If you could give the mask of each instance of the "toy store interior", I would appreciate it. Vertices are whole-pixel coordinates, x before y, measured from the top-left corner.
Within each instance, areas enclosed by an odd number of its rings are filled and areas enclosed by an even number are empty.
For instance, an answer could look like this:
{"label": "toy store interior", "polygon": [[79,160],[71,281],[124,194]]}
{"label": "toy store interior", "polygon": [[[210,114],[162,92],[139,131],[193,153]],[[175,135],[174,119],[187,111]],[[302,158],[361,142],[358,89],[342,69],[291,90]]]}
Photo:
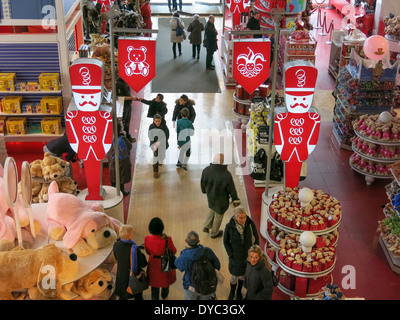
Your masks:
{"label": "toy store interior", "polygon": [[[218,283],[210,298],[220,300],[263,299],[281,300],[398,300],[400,292],[400,1],[385,0],[253,0],[249,1],[103,0],[0,0],[0,261],[0,300],[155,300],[187,300],[189,272],[178,261],[190,249],[189,233],[194,230],[202,246],[210,248],[218,260]],[[218,164],[225,171],[212,173],[219,187],[232,182],[234,194],[213,196],[230,202],[220,213],[211,208],[209,191],[205,187],[206,170]],[[268,294],[256,296],[254,286],[266,286],[258,277],[253,279],[250,247],[262,248],[258,256],[271,271]],[[256,226],[242,260],[245,268],[235,275],[231,242],[234,238],[228,226],[233,224],[241,248],[246,246],[246,226]],[[143,271],[146,288],[137,294],[127,295],[133,277],[121,277],[124,262],[136,272],[142,256],[146,261]],[[168,129],[167,148],[160,152],[150,134],[151,127]],[[160,272],[167,251],[175,253],[175,269]],[[194,43],[194,22],[203,24],[200,43]],[[180,144],[179,131],[195,127],[185,144]],[[42,281],[51,270],[56,285],[45,288]],[[243,224],[236,219],[238,208],[244,209],[248,223]],[[156,104],[167,108],[156,121]],[[215,29],[216,47],[212,47],[209,28]],[[177,21],[181,22],[185,35],[178,35]],[[180,109],[182,105],[193,113],[188,115]],[[55,268],[43,272],[43,266]]]}

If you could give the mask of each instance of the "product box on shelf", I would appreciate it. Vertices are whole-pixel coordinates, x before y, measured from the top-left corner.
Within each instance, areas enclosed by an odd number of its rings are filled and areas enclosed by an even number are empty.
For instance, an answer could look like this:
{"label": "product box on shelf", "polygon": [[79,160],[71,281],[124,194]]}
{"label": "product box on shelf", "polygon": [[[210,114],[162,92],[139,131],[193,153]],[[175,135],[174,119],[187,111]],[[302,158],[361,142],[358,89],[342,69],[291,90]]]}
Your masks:
{"label": "product box on shelf", "polygon": [[45,91],[58,91],[59,89],[59,77],[60,77],[59,73],[42,73],[39,77],[39,82],[40,90]]}
{"label": "product box on shelf", "polygon": [[41,104],[37,106],[36,107],[36,112],[39,113],[56,114],[60,114],[62,107],[62,97],[58,96],[59,97],[54,97],[46,96],[41,99]]}
{"label": "product box on shelf", "polygon": [[3,135],[7,133],[6,121],[6,117],[5,116],[1,116],[0,119],[0,134],[4,134]]}
{"label": "product box on shelf", "polygon": [[61,119],[58,117],[46,117],[42,119],[41,123],[42,133],[44,134],[55,135],[59,135],[61,131]]}
{"label": "product box on shelf", "polygon": [[255,7],[256,7],[261,10],[264,10],[271,13],[272,9],[280,8],[285,9],[286,7],[286,0],[256,0],[255,3]]}
{"label": "product box on shelf", "polygon": [[16,73],[0,73],[0,91],[15,91]]}
{"label": "product box on shelf", "polygon": [[2,108],[2,112],[7,113],[13,114],[22,112],[22,96],[7,96],[3,98],[1,102]]}
{"label": "product box on shelf", "polygon": [[11,117],[7,118],[6,123],[7,131],[9,135],[25,135],[27,132],[27,122],[25,117]]}
{"label": "product box on shelf", "polygon": [[37,82],[28,82],[27,85],[27,91],[39,91],[40,89],[39,83]]}

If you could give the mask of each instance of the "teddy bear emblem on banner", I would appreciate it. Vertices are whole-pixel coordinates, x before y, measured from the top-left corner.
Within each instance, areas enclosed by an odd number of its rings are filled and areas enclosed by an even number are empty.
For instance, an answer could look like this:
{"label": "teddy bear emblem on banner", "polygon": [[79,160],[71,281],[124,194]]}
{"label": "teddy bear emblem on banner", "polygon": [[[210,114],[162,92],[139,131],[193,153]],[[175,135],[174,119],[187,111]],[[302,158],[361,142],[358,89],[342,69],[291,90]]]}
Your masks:
{"label": "teddy bear emblem on banner", "polygon": [[284,94],[287,112],[278,113],[275,117],[274,130],[274,142],[276,149],[285,165],[285,187],[297,187],[299,182],[302,163],[314,149],[318,141],[320,126],[320,115],[314,112],[308,112],[313,102],[314,93],[318,72],[314,65],[309,61],[299,60],[288,62],[284,65]]}
{"label": "teddy bear emblem on banner", "polygon": [[107,153],[111,147],[113,139],[113,132],[111,107],[102,104],[104,85],[104,65],[102,61],[97,59],[79,58],[74,61],[69,70],[71,81],[73,97],[75,102],[75,108],[69,108],[66,115],[66,124],[68,140],[72,148],[84,162],[84,166],[88,190],[88,194],[85,199],[88,200],[104,200],[105,191],[101,186],[101,172],[102,168],[101,161],[105,158]]}

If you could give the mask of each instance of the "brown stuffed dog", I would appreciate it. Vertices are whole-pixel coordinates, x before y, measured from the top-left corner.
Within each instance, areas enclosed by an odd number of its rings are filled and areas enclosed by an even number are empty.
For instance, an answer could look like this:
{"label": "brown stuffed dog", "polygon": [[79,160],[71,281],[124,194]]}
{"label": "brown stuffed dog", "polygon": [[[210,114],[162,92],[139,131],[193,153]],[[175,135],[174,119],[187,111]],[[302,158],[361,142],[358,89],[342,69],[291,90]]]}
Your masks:
{"label": "brown stuffed dog", "polygon": [[75,282],[71,290],[71,291],[79,296],[84,299],[92,299],[93,297],[101,295],[102,292],[107,289],[112,279],[111,275],[106,269],[102,268],[97,268],[84,277]]}
{"label": "brown stuffed dog", "polygon": [[48,244],[36,249],[24,249],[17,247],[10,251],[0,252],[0,300],[13,300],[12,291],[29,288],[37,286],[42,295],[49,298],[56,298],[60,296],[63,283],[73,281],[78,271],[78,262],[75,254],[67,254],[53,244]]}

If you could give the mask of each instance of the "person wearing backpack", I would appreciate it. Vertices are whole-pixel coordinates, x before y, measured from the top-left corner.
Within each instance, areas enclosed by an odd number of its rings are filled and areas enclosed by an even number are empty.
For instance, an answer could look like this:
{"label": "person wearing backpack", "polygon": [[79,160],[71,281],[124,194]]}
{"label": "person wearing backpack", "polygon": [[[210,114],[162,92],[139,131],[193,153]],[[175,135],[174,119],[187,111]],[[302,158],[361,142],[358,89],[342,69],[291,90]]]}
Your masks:
{"label": "person wearing backpack", "polygon": [[183,277],[184,299],[187,300],[210,300],[215,294],[216,288],[218,283],[216,270],[220,270],[221,265],[219,260],[215,254],[210,248],[200,245],[199,235],[194,231],[190,231],[185,240],[188,246],[187,248],[182,251],[180,255],[175,261],[175,265],[180,272],[185,272]]}
{"label": "person wearing backpack", "polygon": [[178,44],[178,48],[179,56],[183,55],[182,54],[182,47],[181,43],[183,42],[185,35],[185,33],[181,34],[182,35],[177,35],[177,26],[180,26],[183,30],[185,32],[184,30],[185,26],[183,22],[184,21],[181,21],[179,17],[179,13],[175,12],[173,15],[172,19],[170,21],[170,26],[171,30],[170,39],[173,45],[172,47],[174,58],[174,60],[177,56],[176,51],[176,47]]}
{"label": "person wearing backpack", "polygon": [[[128,139],[125,132],[122,128],[122,125],[118,122],[117,126],[119,134],[118,141],[118,153],[119,163],[120,183],[120,187],[121,193],[125,196],[129,194],[129,192],[124,190],[124,184],[131,182],[131,172],[132,166],[130,160],[130,152],[132,147],[132,143]],[[110,181],[112,186],[115,187],[116,183],[115,155],[114,144],[114,140],[108,154],[109,167]]]}

